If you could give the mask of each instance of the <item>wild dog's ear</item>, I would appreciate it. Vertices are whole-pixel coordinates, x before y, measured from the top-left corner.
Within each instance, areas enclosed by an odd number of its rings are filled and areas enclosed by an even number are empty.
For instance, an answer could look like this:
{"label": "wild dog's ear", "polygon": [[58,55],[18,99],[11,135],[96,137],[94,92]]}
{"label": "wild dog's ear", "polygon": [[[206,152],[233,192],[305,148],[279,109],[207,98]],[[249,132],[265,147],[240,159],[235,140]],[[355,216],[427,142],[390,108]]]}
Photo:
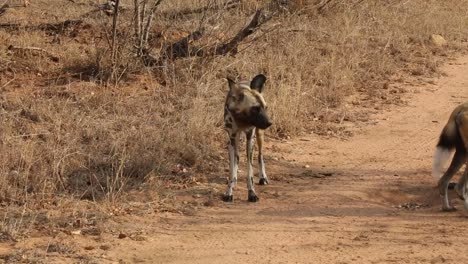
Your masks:
{"label": "wild dog's ear", "polygon": [[229,86],[230,91],[232,91],[236,86],[236,82],[231,79],[232,78],[227,77],[227,79]]}
{"label": "wild dog's ear", "polygon": [[260,75],[255,76],[252,80],[250,84],[251,89],[257,90],[257,91],[261,93],[264,87],[265,82],[267,78],[262,74],[258,74]]}

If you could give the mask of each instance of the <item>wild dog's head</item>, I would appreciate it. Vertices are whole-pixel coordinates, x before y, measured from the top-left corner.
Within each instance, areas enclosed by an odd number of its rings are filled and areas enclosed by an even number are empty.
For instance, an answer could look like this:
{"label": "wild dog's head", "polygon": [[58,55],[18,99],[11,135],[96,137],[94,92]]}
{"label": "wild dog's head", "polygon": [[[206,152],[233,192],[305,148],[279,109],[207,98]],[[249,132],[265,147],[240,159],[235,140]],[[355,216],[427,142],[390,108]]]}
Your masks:
{"label": "wild dog's head", "polygon": [[226,103],[227,110],[231,113],[236,122],[240,126],[254,126],[261,129],[265,129],[272,125],[272,124],[267,114],[266,107],[266,103],[261,93],[262,93],[266,79],[264,75],[261,74],[254,77],[251,82],[241,82],[237,83],[231,79],[227,78],[230,89],[227,96]]}

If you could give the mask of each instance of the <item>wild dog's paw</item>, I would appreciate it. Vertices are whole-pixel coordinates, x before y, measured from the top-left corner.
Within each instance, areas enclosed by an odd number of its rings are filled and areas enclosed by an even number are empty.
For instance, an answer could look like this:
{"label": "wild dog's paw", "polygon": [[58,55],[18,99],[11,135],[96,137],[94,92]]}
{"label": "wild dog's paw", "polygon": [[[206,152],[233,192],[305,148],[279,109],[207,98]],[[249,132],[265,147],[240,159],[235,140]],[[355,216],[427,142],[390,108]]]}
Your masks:
{"label": "wild dog's paw", "polygon": [[454,212],[458,210],[454,207],[452,206],[451,206],[449,207],[442,207],[442,211],[445,212]]}
{"label": "wild dog's paw", "polygon": [[255,202],[259,201],[259,197],[255,194],[255,192],[250,190],[248,193],[248,201],[251,202]]}
{"label": "wild dog's paw", "polygon": [[226,202],[233,202],[233,195],[224,194],[222,198],[223,201]]}
{"label": "wild dog's paw", "polygon": [[265,178],[260,178],[259,183],[259,185],[267,185],[269,183],[267,179]]}
{"label": "wild dog's paw", "polygon": [[457,184],[456,182],[450,182],[448,185],[448,189],[451,190],[456,188]]}

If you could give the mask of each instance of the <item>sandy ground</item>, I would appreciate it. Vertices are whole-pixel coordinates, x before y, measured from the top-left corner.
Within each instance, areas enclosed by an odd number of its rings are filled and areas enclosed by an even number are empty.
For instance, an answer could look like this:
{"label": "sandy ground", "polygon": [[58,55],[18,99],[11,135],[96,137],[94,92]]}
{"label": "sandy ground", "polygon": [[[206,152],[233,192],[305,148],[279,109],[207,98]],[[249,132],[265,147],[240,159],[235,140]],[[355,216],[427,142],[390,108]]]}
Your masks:
{"label": "sandy ground", "polygon": [[245,179],[241,178],[234,203],[221,205],[199,211],[194,216],[182,216],[168,215],[159,219],[157,223],[148,223],[156,230],[149,240],[139,243],[122,243],[108,254],[111,260],[126,260],[130,262],[165,263],[468,263],[468,255],[461,253],[468,240],[465,234],[468,219],[461,203],[453,199],[459,211],[451,213],[442,212],[440,201],[430,174],[432,155],[439,133],[454,106],[468,99],[468,57],[464,57],[444,67],[445,76],[428,85],[411,88],[415,93],[408,98],[408,106],[399,106],[373,116],[374,125],[369,125],[358,129],[357,135],[347,140],[317,138],[313,135],[285,142],[270,142],[268,147],[271,157],[282,157],[286,162],[271,161],[270,175],[282,174],[282,180],[267,186],[257,186],[261,202],[252,204],[246,202]]}
{"label": "sandy ground", "polygon": [[[269,141],[267,147],[267,170],[273,179],[269,186],[256,186],[260,201],[254,204],[246,202],[245,169],[240,173],[240,181],[232,204],[217,202],[212,207],[205,207],[190,214],[162,213],[155,217],[135,216],[122,219],[117,222],[120,229],[139,229],[146,235],[141,239],[120,239],[113,237],[95,239],[86,252],[93,258],[74,259],[53,255],[45,255],[45,263],[308,263],[468,263],[468,255],[462,253],[468,239],[465,234],[468,218],[461,204],[451,192],[454,205],[460,210],[450,213],[442,212],[440,200],[430,173],[433,150],[440,132],[454,106],[468,99],[468,57],[463,57],[445,66],[443,70],[447,75],[430,84],[406,87],[412,92],[404,96],[408,106],[393,106],[372,116],[367,125],[350,127],[356,135],[346,140],[311,135],[285,141]],[[16,249],[37,243],[29,241],[15,244]],[[91,243],[83,238],[75,238],[78,243]],[[9,247],[0,247],[0,255],[8,251]]]}

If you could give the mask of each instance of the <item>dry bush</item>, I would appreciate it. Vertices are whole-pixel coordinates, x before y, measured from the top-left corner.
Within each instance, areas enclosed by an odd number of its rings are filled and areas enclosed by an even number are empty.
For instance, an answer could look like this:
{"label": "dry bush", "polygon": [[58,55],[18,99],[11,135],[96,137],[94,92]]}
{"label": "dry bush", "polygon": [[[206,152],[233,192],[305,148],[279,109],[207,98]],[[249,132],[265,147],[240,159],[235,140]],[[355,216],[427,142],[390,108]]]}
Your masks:
{"label": "dry bush", "polygon": [[[334,120],[326,116],[343,108],[348,96],[358,93],[378,101],[385,83],[437,74],[442,57],[463,49],[468,29],[465,15],[468,10],[468,1],[333,1],[319,12],[317,8],[322,1],[298,1],[291,1],[281,12],[244,41],[233,56],[197,56],[163,60],[161,65],[145,68],[133,53],[131,12],[123,12],[119,28],[120,84],[105,85],[110,75],[109,44],[110,18],[100,13],[87,17],[83,25],[53,33],[40,30],[17,31],[9,29],[0,30],[0,84],[3,94],[0,100],[0,147],[0,201],[21,204],[34,198],[40,201],[60,193],[83,199],[118,201],[128,191],[151,179],[157,179],[166,174],[172,176],[172,169],[177,163],[190,168],[190,172],[221,172],[223,167],[219,161],[219,155],[226,155],[223,148],[226,140],[222,127],[222,110],[227,87],[225,79],[227,75],[248,79],[261,72],[269,76],[265,94],[274,123],[268,134],[276,136],[294,134],[306,129],[318,129],[312,119]],[[223,1],[181,1],[163,1],[150,36],[150,52],[158,58],[165,47],[203,26],[205,37],[189,43],[191,48],[211,48],[226,42],[244,26],[255,10],[269,1],[242,1],[237,8],[184,15],[168,15],[182,9],[196,8]],[[46,56],[27,51],[20,53],[6,52],[8,45],[40,47],[60,57],[59,62],[50,61]],[[69,3],[61,17],[68,20],[73,18],[94,8]],[[63,1],[55,1],[51,4],[39,1],[31,12],[58,14],[50,5],[63,5]],[[430,34],[441,34],[449,41],[448,47],[435,47],[428,41]],[[45,17],[39,16],[29,22],[34,24],[49,22]],[[133,1],[122,1],[130,6]]]}

